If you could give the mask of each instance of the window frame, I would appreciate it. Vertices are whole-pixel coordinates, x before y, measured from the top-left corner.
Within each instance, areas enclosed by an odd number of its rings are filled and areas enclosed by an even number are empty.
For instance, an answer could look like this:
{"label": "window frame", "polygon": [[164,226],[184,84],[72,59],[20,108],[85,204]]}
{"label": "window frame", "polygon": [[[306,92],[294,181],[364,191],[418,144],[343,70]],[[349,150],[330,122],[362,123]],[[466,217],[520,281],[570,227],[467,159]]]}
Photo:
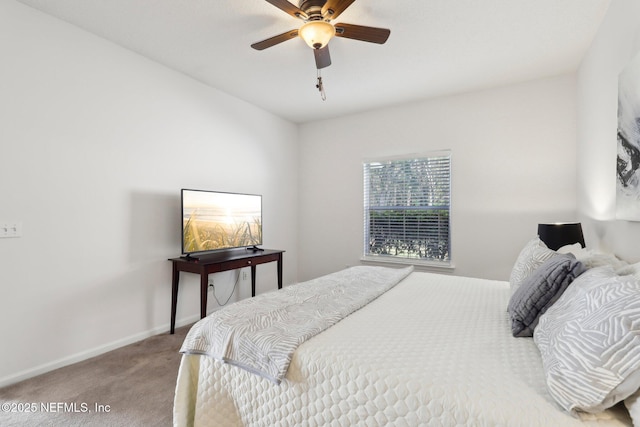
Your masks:
{"label": "window frame", "polygon": [[[422,153],[364,159],[362,163],[363,189],[363,241],[361,261],[372,263],[413,265],[419,267],[425,267],[439,269],[454,269],[452,254],[452,155],[451,150],[438,150]],[[391,255],[372,254],[369,252],[370,232],[370,217],[369,213],[371,210],[367,199],[369,192],[368,186],[370,181],[367,172],[367,167],[375,163],[404,162],[414,160],[425,160],[443,157],[448,158],[448,205],[446,208],[448,212],[448,224],[447,228],[448,238],[448,259],[442,261],[435,259],[423,259],[415,257],[406,257]],[[430,206],[428,209],[419,209],[417,210],[425,211],[444,208],[443,206],[437,207]],[[379,210],[390,209],[381,207]]]}

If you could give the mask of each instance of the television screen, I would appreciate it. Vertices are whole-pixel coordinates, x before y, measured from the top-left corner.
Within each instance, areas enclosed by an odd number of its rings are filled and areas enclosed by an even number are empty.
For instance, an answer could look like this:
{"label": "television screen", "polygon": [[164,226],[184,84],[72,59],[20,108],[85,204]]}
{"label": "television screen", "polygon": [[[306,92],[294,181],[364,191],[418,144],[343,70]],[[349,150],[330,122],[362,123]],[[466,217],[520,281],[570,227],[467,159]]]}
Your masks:
{"label": "television screen", "polygon": [[262,244],[262,195],[257,195],[210,191],[182,189],[181,194],[182,216],[182,253],[187,254],[236,248],[250,247]]}

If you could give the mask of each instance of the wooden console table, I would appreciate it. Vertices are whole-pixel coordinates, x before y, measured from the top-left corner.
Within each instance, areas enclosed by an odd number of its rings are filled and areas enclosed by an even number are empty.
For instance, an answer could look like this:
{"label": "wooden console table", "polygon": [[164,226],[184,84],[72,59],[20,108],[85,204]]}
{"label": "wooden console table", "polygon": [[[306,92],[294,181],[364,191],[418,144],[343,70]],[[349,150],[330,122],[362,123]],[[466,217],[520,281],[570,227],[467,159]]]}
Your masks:
{"label": "wooden console table", "polygon": [[282,289],[282,258],[283,250],[273,250],[267,249],[260,251],[245,250],[241,249],[205,255],[201,255],[198,259],[176,258],[169,259],[172,263],[172,282],[171,335],[175,333],[175,325],[178,289],[179,277],[181,271],[200,274],[201,300],[200,312],[202,318],[206,317],[208,290],[208,274],[247,267],[251,267],[251,275],[252,297],[255,296],[256,266],[260,264],[277,261],[277,271],[278,289]]}

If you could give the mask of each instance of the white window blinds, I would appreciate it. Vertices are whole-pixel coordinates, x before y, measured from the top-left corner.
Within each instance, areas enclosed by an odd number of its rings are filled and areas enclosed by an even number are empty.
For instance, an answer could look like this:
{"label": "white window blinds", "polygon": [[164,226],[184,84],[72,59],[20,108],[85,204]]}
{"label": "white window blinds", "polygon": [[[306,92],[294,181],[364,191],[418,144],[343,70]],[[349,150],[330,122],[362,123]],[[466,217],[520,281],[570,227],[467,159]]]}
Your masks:
{"label": "white window blinds", "polygon": [[407,158],[365,162],[363,166],[364,178],[364,258],[378,258],[431,261],[446,264],[450,264],[450,229],[451,155],[448,151]]}

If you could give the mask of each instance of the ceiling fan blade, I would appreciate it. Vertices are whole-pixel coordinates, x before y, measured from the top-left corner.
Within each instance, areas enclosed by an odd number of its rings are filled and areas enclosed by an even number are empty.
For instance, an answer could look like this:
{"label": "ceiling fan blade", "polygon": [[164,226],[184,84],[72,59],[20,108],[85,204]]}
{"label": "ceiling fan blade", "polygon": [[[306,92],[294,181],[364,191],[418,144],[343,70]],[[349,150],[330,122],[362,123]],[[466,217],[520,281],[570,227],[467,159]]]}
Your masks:
{"label": "ceiling fan blade", "polygon": [[370,27],[351,24],[335,24],[336,36],[374,43],[383,44],[386,42],[390,34],[390,30],[382,28]]}
{"label": "ceiling fan blade", "polygon": [[313,49],[317,69],[321,69],[327,67],[331,64],[331,60],[328,45],[320,49]]}
{"label": "ceiling fan blade", "polygon": [[307,19],[308,17],[303,11],[293,4],[286,0],[265,0],[269,3],[273,5],[294,17],[302,19]]}
{"label": "ceiling fan blade", "polygon": [[356,0],[327,0],[321,11],[324,16],[329,19],[335,19]]}
{"label": "ceiling fan blade", "polygon": [[289,40],[298,36],[298,30],[296,29],[275,36],[253,44],[252,43],[251,47],[257,50],[263,50],[283,42]]}

